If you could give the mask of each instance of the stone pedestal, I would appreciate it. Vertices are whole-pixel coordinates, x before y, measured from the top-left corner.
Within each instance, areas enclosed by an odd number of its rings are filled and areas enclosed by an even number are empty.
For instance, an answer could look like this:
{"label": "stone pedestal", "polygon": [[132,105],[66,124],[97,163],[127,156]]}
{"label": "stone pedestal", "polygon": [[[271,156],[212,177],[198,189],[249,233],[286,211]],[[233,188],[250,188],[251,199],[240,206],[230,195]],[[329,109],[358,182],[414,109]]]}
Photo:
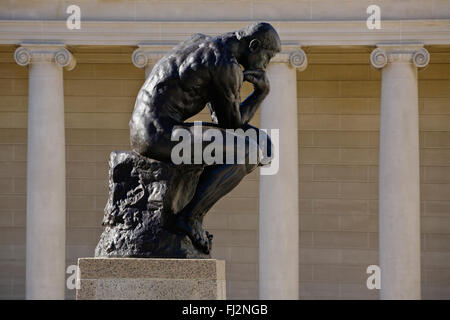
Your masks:
{"label": "stone pedestal", "polygon": [[159,259],[137,258],[82,258],[78,260],[79,272],[79,287],[76,294],[77,300],[118,300],[122,299],[131,300],[226,300],[225,261],[212,259]]}

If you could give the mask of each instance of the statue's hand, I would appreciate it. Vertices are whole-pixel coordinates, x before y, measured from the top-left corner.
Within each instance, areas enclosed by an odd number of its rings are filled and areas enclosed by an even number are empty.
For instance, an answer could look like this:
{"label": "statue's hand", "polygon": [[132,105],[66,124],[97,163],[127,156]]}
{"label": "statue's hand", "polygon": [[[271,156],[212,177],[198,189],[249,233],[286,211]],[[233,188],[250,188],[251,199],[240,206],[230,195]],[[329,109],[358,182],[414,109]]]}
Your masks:
{"label": "statue's hand", "polygon": [[213,123],[217,124],[219,123],[218,120],[216,113],[213,109],[210,102],[209,102],[206,104],[210,112],[211,119]]}
{"label": "statue's hand", "polygon": [[218,122],[219,124],[218,119],[215,112],[212,112],[211,115],[211,119],[213,123],[218,124]]}
{"label": "statue's hand", "polygon": [[268,94],[270,87],[269,81],[267,76],[265,70],[259,69],[257,70],[248,70],[244,71],[244,80],[249,82],[253,84],[255,89],[256,90],[264,94]]}

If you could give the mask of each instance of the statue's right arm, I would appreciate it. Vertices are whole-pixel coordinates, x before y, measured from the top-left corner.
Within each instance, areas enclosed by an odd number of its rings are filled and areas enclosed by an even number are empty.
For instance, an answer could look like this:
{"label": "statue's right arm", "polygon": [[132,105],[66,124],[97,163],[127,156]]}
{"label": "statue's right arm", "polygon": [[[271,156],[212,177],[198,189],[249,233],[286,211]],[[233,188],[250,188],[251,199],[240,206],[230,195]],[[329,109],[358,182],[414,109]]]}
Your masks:
{"label": "statue's right arm", "polygon": [[[269,92],[269,81],[267,76],[265,70],[251,70],[242,72],[239,65],[235,64],[231,64],[224,67],[222,71],[216,73],[215,84],[216,91],[212,95],[214,98],[211,105],[212,113],[216,114],[220,126],[226,128],[240,128],[247,124],[252,118],[263,101]],[[241,103],[240,90],[244,79],[254,85],[254,91]]]}
{"label": "statue's right arm", "polygon": [[241,128],[245,123],[242,121],[240,107],[241,102],[240,93],[240,89],[242,85],[243,77],[242,71],[240,69],[239,65],[235,64],[231,64],[222,66],[213,72],[213,79],[211,89],[212,91],[210,95],[212,97],[210,106],[211,110],[216,116],[219,126],[231,129]]}
{"label": "statue's right arm", "polygon": [[254,88],[253,93],[246,98],[241,104],[240,109],[242,121],[246,124],[250,121],[265,98],[269,92],[269,81],[267,76],[265,70],[259,69],[261,70],[252,70],[244,71],[244,80],[249,82],[253,84]]}

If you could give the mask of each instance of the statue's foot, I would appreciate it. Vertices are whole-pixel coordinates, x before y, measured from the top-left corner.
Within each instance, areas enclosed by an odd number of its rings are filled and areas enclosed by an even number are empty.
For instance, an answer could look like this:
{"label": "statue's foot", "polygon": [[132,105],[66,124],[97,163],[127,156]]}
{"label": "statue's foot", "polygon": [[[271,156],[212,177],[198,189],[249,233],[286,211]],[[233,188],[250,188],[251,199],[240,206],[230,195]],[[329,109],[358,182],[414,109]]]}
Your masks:
{"label": "statue's foot", "polygon": [[181,233],[187,235],[193,244],[193,245],[206,254],[210,254],[209,253],[211,249],[211,244],[212,236],[208,232],[203,229],[201,222],[194,219],[190,219],[186,220],[181,218],[178,218],[175,224],[176,230]]}

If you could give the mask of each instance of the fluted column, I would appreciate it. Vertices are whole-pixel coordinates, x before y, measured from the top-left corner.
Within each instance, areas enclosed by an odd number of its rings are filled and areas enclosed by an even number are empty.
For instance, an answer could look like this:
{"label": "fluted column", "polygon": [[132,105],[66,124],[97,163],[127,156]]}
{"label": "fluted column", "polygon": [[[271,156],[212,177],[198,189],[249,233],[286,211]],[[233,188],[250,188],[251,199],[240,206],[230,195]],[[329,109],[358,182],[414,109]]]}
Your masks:
{"label": "fluted column", "polygon": [[267,70],[270,83],[270,92],[261,106],[261,129],[279,129],[279,144],[274,146],[280,150],[273,152],[280,157],[272,162],[278,162],[278,172],[271,175],[263,175],[261,170],[259,192],[259,299],[299,299],[299,215],[298,198],[299,194],[298,159],[297,92],[296,69],[304,70],[307,65],[306,55],[300,48],[290,52],[282,52],[273,58]]}
{"label": "fluted column", "polygon": [[65,285],[65,230],[66,226],[65,149],[63,74],[62,68],[72,69],[75,65],[75,60],[71,54],[63,45],[45,44],[24,44],[15,51],[14,57],[17,63],[22,66],[29,66],[28,128],[27,173],[27,209],[26,232],[26,299],[64,299]]}
{"label": "fluted column", "polygon": [[159,50],[152,45],[139,45],[139,48],[134,51],[132,55],[132,61],[135,66],[139,68],[145,68],[145,75],[147,79],[152,70],[155,63],[159,61],[166,52]]}
{"label": "fluted column", "polygon": [[429,53],[419,44],[390,44],[388,45],[378,45],[371,55],[371,62],[374,67],[382,69],[381,111],[380,122],[379,190],[379,260],[381,272],[381,299],[421,299],[420,234],[420,195],[418,97],[417,68],[424,67],[429,63]]}

